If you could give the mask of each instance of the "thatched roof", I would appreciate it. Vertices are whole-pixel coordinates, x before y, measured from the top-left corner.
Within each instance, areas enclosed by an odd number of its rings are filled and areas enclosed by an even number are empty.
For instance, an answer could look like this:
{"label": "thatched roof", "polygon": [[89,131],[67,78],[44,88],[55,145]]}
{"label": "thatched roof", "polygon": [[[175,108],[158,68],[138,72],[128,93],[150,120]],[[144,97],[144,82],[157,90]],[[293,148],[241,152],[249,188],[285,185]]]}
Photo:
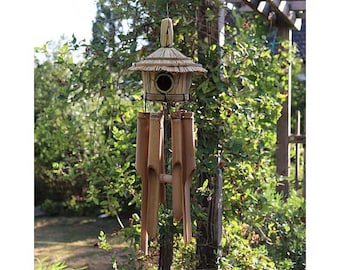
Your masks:
{"label": "thatched roof", "polygon": [[172,47],[173,43],[173,31],[172,22],[170,18],[162,19],[161,26],[161,36],[160,38],[162,47],[158,49],[143,60],[133,64],[128,70],[131,71],[142,71],[157,72],[161,71],[177,73],[199,73],[203,74],[207,73],[207,70],[203,68],[201,64],[194,63],[191,58],[187,57],[177,50]]}
{"label": "thatched roof", "polygon": [[178,73],[185,73],[189,72],[194,73],[200,73],[204,74],[208,71],[203,68],[201,64],[194,63],[191,58],[187,57],[173,47],[161,47],[147,57],[143,60],[133,64],[128,70],[133,71],[146,71],[155,72],[162,71]]}

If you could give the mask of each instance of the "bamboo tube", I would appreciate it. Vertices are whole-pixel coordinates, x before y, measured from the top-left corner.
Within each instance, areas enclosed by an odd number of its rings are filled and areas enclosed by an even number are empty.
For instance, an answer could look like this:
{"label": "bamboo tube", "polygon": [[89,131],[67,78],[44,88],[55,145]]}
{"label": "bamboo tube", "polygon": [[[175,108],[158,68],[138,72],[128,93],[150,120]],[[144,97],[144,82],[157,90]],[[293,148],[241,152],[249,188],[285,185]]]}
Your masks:
{"label": "bamboo tube", "polygon": [[181,112],[171,113],[171,123],[172,131],[171,129],[172,139],[172,194],[173,216],[175,221],[181,220],[183,216],[183,190],[182,177],[183,173],[182,154],[182,135],[181,116]]}
{"label": "bamboo tube", "polygon": [[192,234],[192,223],[191,219],[190,198],[190,190],[192,179],[193,174],[196,168],[195,157],[194,127],[194,120],[192,112],[182,112],[183,141],[183,177],[183,195],[184,199],[183,210],[183,233],[185,245],[191,242]]}
{"label": "bamboo tube", "polygon": [[[164,126],[162,130],[161,129],[162,134],[160,134],[162,138],[161,141],[161,156],[160,171],[160,175],[165,173],[165,166],[164,153],[165,149],[164,148]],[[160,181],[159,184],[160,185],[159,190],[159,203],[164,205],[166,196],[165,191],[165,183],[162,181]],[[158,179],[160,179],[161,177]]]}
{"label": "bamboo tube", "polygon": [[148,255],[148,235],[146,227],[147,221],[147,205],[148,191],[147,168],[148,152],[149,130],[149,113],[138,112],[137,127],[136,152],[136,169],[141,177],[142,181],[142,190],[141,223],[141,248],[145,255]]}
{"label": "bamboo tube", "polygon": [[163,132],[163,113],[150,113],[150,129],[149,134],[148,157],[148,191],[147,212],[148,216],[147,223],[147,230],[150,240],[157,236],[158,214],[159,195],[160,181],[161,164],[162,154]]}
{"label": "bamboo tube", "polygon": [[183,112],[182,115],[182,122],[184,147],[183,150],[183,157],[185,164],[184,172],[185,180],[191,182],[191,178],[196,168],[195,155],[195,151],[194,130],[194,125],[193,112]]}

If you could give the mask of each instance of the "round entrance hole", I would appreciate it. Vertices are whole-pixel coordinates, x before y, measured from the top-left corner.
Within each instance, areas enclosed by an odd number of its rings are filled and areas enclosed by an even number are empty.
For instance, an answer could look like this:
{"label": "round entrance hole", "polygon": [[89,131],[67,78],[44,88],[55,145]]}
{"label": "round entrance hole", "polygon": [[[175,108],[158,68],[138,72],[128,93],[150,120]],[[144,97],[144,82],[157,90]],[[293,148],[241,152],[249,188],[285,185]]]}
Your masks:
{"label": "round entrance hole", "polygon": [[161,73],[157,75],[155,82],[156,82],[156,86],[157,90],[161,92],[162,93],[168,93],[173,87],[174,81],[172,75],[168,73]]}

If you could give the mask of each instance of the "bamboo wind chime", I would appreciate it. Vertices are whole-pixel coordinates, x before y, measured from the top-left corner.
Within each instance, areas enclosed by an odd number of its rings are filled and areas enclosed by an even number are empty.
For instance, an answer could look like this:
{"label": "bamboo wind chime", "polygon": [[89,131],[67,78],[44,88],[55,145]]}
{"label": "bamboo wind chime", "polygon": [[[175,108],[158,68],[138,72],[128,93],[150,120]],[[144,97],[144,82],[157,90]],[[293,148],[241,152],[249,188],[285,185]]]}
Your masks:
{"label": "bamboo wind chime", "polygon": [[[148,254],[148,241],[156,238],[158,230],[158,205],[165,202],[165,184],[172,184],[172,206],[174,221],[183,221],[183,237],[186,244],[191,242],[192,232],[192,227],[190,209],[190,190],[192,178],[195,168],[194,113],[181,110],[170,113],[171,125],[172,167],[172,174],[165,174],[164,145],[164,111],[158,112],[139,112],[137,122],[136,170],[141,177],[142,185],[141,230],[141,247],[145,254]],[[192,73],[199,73],[204,74],[208,71],[199,64],[193,62],[191,58],[185,56],[173,47],[173,28],[171,18],[161,20],[160,48],[141,61],[132,65],[129,70],[142,72],[144,95],[145,100],[164,102],[170,104],[189,100],[189,92],[192,80]]]}

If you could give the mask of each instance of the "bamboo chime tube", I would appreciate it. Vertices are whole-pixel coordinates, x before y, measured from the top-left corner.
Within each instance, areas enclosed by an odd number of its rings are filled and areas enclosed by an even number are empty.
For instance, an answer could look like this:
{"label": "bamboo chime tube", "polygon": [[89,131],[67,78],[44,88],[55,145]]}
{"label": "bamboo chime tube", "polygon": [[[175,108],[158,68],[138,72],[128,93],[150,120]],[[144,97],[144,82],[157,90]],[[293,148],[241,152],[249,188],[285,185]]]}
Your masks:
{"label": "bamboo chime tube", "polygon": [[[164,145],[164,133],[162,133],[161,150],[161,154],[160,171],[160,175],[164,175],[165,169],[164,150],[165,152]],[[166,193],[165,184],[166,183],[160,181],[159,184],[159,203],[164,205],[166,197],[165,191]],[[164,126],[163,129],[161,132],[164,132]],[[159,180],[161,178],[160,176]]]}
{"label": "bamboo chime tube", "polygon": [[181,220],[183,216],[183,189],[182,178],[183,174],[182,151],[182,133],[181,116],[181,112],[176,112],[171,114],[171,125],[172,131],[171,129],[172,145],[172,194],[173,216],[175,221]]}
{"label": "bamboo chime tube", "polygon": [[147,167],[148,155],[149,133],[149,119],[150,113],[145,113],[139,112],[137,120],[137,128],[136,151],[136,169],[141,177],[142,183],[142,190],[141,223],[141,248],[146,256],[148,253],[148,241],[147,226],[146,228],[147,222],[147,206],[148,190]]}
{"label": "bamboo chime tube", "polygon": [[163,113],[150,113],[150,127],[149,134],[148,157],[148,162],[147,166],[148,170],[148,187],[147,210],[147,231],[150,239],[157,237],[158,213],[159,196],[160,188],[160,178],[162,158],[163,142]]}
{"label": "bamboo chime tube", "polygon": [[184,195],[183,220],[183,233],[185,245],[191,242],[192,234],[192,228],[190,202],[190,190],[192,179],[193,174],[196,168],[195,157],[195,152],[194,129],[194,123],[193,112],[183,112],[182,116],[183,138],[183,158],[184,162],[183,177],[183,191]]}

